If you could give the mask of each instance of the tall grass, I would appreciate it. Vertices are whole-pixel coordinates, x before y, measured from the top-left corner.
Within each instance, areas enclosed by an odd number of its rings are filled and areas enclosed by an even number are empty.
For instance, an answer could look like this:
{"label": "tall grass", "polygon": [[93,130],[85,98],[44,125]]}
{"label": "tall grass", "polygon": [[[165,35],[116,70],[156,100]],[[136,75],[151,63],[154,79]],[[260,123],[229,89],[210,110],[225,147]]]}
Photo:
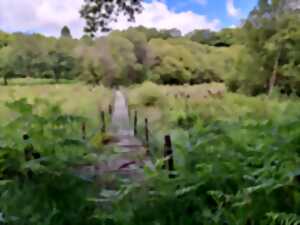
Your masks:
{"label": "tall grass", "polygon": [[[128,89],[129,102],[132,109],[138,110],[139,114],[150,119],[150,124],[160,130],[170,130],[173,124],[178,118],[183,117],[190,111],[198,117],[205,121],[216,120],[238,120],[242,118],[252,117],[261,120],[284,120],[288,117],[296,116],[300,107],[300,100],[296,98],[278,97],[270,98],[266,96],[250,97],[238,94],[227,92],[223,84],[216,83],[199,85],[167,86],[146,83],[139,86],[134,86]],[[152,100],[151,104],[148,104],[149,99]]]}
{"label": "tall grass", "polygon": [[16,85],[8,86],[0,86],[0,121],[5,121],[12,115],[9,111],[5,106],[5,102],[25,98],[31,103],[37,98],[47,99],[50,103],[58,103],[61,107],[64,113],[71,113],[77,115],[88,117],[92,122],[95,126],[98,121],[99,113],[100,110],[106,110],[111,101],[112,91],[102,86],[92,88],[80,83],[73,84],[50,84],[36,85],[14,86]]}
{"label": "tall grass", "polygon": [[[30,85],[28,86],[34,85],[51,84],[68,84],[77,83],[77,81],[76,80],[72,80],[60,79],[57,83],[55,79],[39,78],[33,78],[27,77],[29,78],[16,78],[10,79],[8,80],[8,84],[9,86],[16,85],[25,86]],[[3,82],[0,82],[0,85],[3,85]]]}

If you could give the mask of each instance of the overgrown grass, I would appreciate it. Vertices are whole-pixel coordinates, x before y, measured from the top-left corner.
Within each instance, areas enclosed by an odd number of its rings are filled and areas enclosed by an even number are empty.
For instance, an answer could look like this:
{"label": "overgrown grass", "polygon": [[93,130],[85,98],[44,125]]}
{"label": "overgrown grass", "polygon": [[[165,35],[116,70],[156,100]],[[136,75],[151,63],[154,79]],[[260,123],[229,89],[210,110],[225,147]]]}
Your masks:
{"label": "overgrown grass", "polygon": [[[77,82],[76,80],[72,80],[60,79],[57,83],[54,79],[38,78],[33,78],[27,77],[29,78],[16,78],[10,79],[8,80],[8,84],[9,86],[16,85],[26,86],[29,85],[29,86],[34,85],[51,84],[73,84]],[[0,85],[3,85],[4,83],[5,82],[0,82]]]}
{"label": "overgrown grass", "polygon": [[98,126],[99,112],[101,110],[106,110],[111,101],[112,91],[102,86],[92,88],[81,83],[75,83],[73,84],[48,84],[24,85],[26,86],[17,85],[1,86],[0,89],[0,121],[5,121],[11,117],[10,111],[4,106],[7,101],[17,100],[22,98],[26,98],[29,102],[33,102],[37,98],[41,98],[47,100],[51,103],[58,103],[61,107],[64,113],[71,113],[75,115],[85,116],[90,120],[92,125]]}
{"label": "overgrown grass", "polygon": [[[180,126],[185,126],[187,130],[192,126],[185,121],[198,120],[208,123],[213,122],[218,120],[223,121],[237,121],[251,119],[255,119],[261,121],[266,120],[271,120],[277,123],[296,118],[299,114],[300,102],[298,98],[277,97],[269,98],[268,96],[250,97],[238,94],[227,92],[223,84],[216,83],[190,86],[189,85],[181,86],[164,86],[153,84],[149,85],[147,83],[140,86],[134,86],[128,89],[129,104],[131,111],[138,110],[140,136],[143,137],[144,129],[144,118],[148,118],[149,122],[151,140],[153,145],[159,147],[163,146],[163,135],[176,133],[176,129]],[[147,93],[147,99],[160,99],[155,101],[150,105],[145,104],[145,93]],[[144,94],[141,94],[145,88],[147,90]],[[150,85],[151,87],[151,91],[148,90]]]}
{"label": "overgrown grass", "polygon": [[[227,92],[224,85],[217,83],[188,86],[190,85],[178,86],[162,86],[151,83],[150,86],[148,82],[140,86],[134,86],[128,89],[129,103],[130,107],[139,111],[141,115],[149,118],[153,122],[163,122],[164,126],[175,116],[184,114],[188,111],[196,112],[201,119],[206,120],[212,119],[217,120],[232,120],[251,115],[255,118],[260,119],[266,119],[283,120],[287,117],[296,115],[300,106],[300,101],[298,98],[276,97],[270,98],[266,96],[252,97]],[[152,104],[148,104],[150,98]]]}
{"label": "overgrown grass", "polygon": [[[99,187],[73,176],[69,172],[69,165],[83,165],[101,160],[110,161],[108,155],[102,154],[100,158],[95,158],[95,154],[85,154],[94,151],[93,145],[98,145],[102,137],[91,138],[92,146],[81,140],[80,127],[81,119],[57,113],[52,106],[42,116],[30,113],[31,106],[22,101],[10,104],[11,110],[16,109],[20,116],[15,122],[8,125],[1,124],[0,138],[2,150],[0,168],[1,191],[0,200],[0,214],[7,224],[26,224],[27,217],[32,224],[93,224],[150,225],[154,224],[167,225],[185,225],[204,224],[208,225],[231,224],[282,224],[286,225],[299,224],[300,201],[299,184],[300,115],[298,110],[300,105],[299,99],[269,98],[262,96],[253,98],[229,93],[219,84],[177,87],[167,87],[147,83],[143,85],[130,88],[128,94],[130,107],[139,111],[140,127],[143,124],[141,118],[146,117],[150,118],[151,142],[159,150],[153,159],[154,165],[148,164],[144,169],[145,174],[143,182],[130,182],[126,179],[115,177],[113,186],[103,186]],[[87,87],[78,84],[51,86],[44,90],[47,85],[21,88],[10,93],[8,86],[4,95],[1,94],[1,101],[14,98],[27,96],[31,102],[36,95],[44,95],[52,102],[59,102],[61,98],[72,101],[60,104],[66,112],[86,113],[77,109],[84,106],[95,107],[95,96],[103,97],[99,107],[106,107],[106,96],[110,96],[110,91],[102,87],[97,88],[91,94]],[[161,141],[167,132],[172,135],[175,170],[173,179],[169,179],[168,172],[162,169],[164,162],[162,155],[163,144],[155,141]],[[37,160],[24,161],[24,148],[28,144],[38,150],[44,158]],[[18,138],[28,131],[31,139],[28,143]],[[30,178],[28,168],[35,175]]]}

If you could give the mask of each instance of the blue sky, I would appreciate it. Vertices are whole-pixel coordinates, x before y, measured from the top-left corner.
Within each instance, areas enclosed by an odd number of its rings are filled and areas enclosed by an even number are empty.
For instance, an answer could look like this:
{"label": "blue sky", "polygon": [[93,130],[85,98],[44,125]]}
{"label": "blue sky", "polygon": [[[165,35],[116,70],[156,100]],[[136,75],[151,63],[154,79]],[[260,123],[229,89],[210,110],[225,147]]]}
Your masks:
{"label": "blue sky", "polygon": [[[177,12],[181,12],[189,10],[193,11],[195,13],[202,15],[206,15],[209,20],[217,19],[220,20],[222,27],[229,27],[233,25],[238,25],[242,19],[247,17],[249,13],[257,4],[258,0],[236,0],[232,1],[234,6],[236,10],[239,10],[239,15],[234,16],[229,14],[227,10],[227,6],[228,2],[227,0],[167,0],[163,1],[168,5],[169,8]],[[150,0],[147,2],[151,2]]]}
{"label": "blue sky", "polygon": [[[131,26],[138,26],[153,27],[159,29],[166,29],[177,28],[184,34],[188,33],[196,29],[204,29],[219,30],[225,27],[229,27],[238,26],[242,19],[246,18],[249,13],[255,6],[258,0],[145,0],[143,4],[144,8],[143,13],[136,16],[136,23],[129,23],[126,18],[120,17],[117,23],[112,24],[112,28],[121,30],[126,29]],[[85,0],[0,0],[0,30],[11,32],[34,32],[41,33],[48,36],[59,36],[61,28],[65,25],[69,26],[74,37],[81,37],[83,34],[84,20],[80,18],[79,11]]]}

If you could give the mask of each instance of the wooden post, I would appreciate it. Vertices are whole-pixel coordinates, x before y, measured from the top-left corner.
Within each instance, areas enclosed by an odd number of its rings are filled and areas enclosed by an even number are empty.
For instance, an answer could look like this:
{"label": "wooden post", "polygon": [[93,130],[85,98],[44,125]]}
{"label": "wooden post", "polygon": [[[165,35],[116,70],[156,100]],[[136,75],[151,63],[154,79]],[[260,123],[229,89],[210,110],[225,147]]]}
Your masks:
{"label": "wooden post", "polygon": [[[128,116],[130,124],[131,124],[132,119],[131,118],[131,111],[129,107],[128,109]],[[130,127],[131,127],[131,126],[130,125]]]}
{"label": "wooden post", "polygon": [[113,111],[112,106],[113,105],[109,104],[109,108],[108,109],[110,117],[111,116],[112,116]]}
{"label": "wooden post", "polygon": [[190,96],[188,93],[185,97],[185,108],[186,112],[187,112],[189,108],[188,105],[188,101],[190,97]]}
{"label": "wooden post", "polygon": [[165,163],[165,168],[170,172],[169,176],[170,178],[174,178],[174,174],[171,173],[175,170],[174,167],[173,151],[172,148],[171,136],[170,135],[166,135],[165,137],[164,154],[164,158],[168,158],[166,162]]}
{"label": "wooden post", "polygon": [[81,126],[82,135],[82,139],[85,140],[86,138],[86,124],[84,121]]}
{"label": "wooden post", "polygon": [[106,132],[106,128],[105,117],[105,112],[103,111],[101,111],[101,132],[104,133]]}
{"label": "wooden post", "polygon": [[135,109],[134,116],[134,136],[137,136],[137,127],[138,119],[137,112]]}
{"label": "wooden post", "polygon": [[149,155],[149,133],[148,120],[149,119],[145,118],[145,139],[147,151],[147,155]]}

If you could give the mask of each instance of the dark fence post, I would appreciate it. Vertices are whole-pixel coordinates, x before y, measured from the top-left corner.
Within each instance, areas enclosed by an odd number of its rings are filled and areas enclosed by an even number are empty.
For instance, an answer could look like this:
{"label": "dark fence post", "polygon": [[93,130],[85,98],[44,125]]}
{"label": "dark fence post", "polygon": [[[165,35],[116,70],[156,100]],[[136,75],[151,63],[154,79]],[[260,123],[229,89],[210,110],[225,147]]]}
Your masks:
{"label": "dark fence post", "polygon": [[112,116],[113,111],[112,106],[113,105],[109,104],[109,108],[108,109],[110,117],[111,116]]}
{"label": "dark fence post", "polygon": [[82,139],[85,140],[86,138],[86,124],[84,121],[81,126],[82,135]]}
{"label": "dark fence post", "polygon": [[149,119],[145,118],[145,140],[147,151],[147,155],[149,155],[149,133],[148,120]]}
{"label": "dark fence post", "polygon": [[137,129],[138,117],[137,112],[135,109],[134,116],[134,136],[137,136]]}
{"label": "dark fence post", "polygon": [[[131,111],[129,107],[128,109],[128,116],[130,124],[131,124],[132,119],[131,118]],[[131,125],[130,126],[131,128]]]}
{"label": "dark fence post", "polygon": [[190,96],[188,93],[185,97],[185,107],[186,113],[188,111],[189,107],[189,100]]}
{"label": "dark fence post", "polygon": [[[26,161],[29,161],[33,159],[39,159],[41,158],[41,154],[39,152],[35,151],[34,146],[32,144],[28,144],[24,149],[24,157]],[[29,179],[32,179],[33,175],[34,175],[31,169],[27,169],[27,175]],[[23,140],[26,141],[27,141],[31,138],[30,137],[28,134],[24,134],[23,136]]]}
{"label": "dark fence post", "polygon": [[170,178],[174,178],[174,174],[171,173],[175,170],[174,166],[173,151],[172,146],[171,137],[170,135],[166,135],[165,137],[164,154],[164,158],[168,158],[167,159],[165,162],[165,168],[170,172],[169,176]]}
{"label": "dark fence post", "polygon": [[104,133],[105,133],[106,129],[105,116],[105,112],[103,111],[101,111],[101,132]]}

